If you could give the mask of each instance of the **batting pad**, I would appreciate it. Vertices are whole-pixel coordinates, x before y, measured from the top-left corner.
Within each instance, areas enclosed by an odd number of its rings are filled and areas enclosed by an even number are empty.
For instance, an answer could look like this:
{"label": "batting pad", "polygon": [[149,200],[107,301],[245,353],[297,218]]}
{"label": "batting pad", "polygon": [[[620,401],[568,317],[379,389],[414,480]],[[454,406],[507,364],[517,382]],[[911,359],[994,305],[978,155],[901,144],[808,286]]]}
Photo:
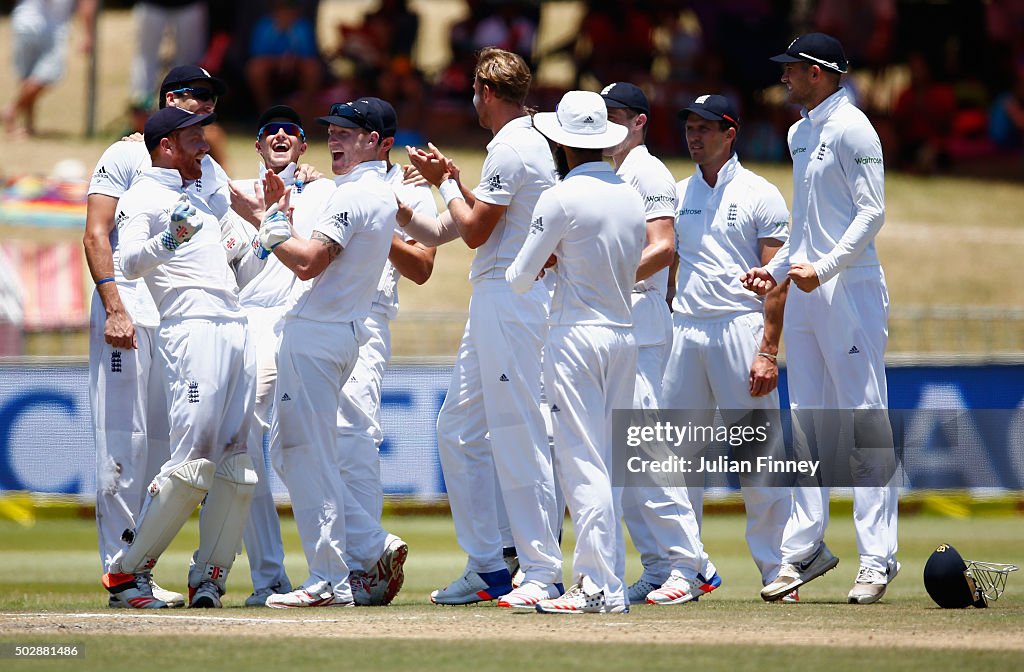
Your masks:
{"label": "batting pad", "polygon": [[217,469],[208,495],[200,516],[200,542],[189,571],[189,586],[195,588],[205,579],[213,580],[224,593],[227,574],[239,549],[249,514],[252,499],[258,480],[251,458],[245,452],[226,457]]}
{"label": "batting pad", "polygon": [[150,498],[133,540],[120,559],[120,572],[135,573],[151,569],[214,483],[215,463],[206,459],[196,459],[184,463],[169,474],[162,486],[154,482],[150,486]]}

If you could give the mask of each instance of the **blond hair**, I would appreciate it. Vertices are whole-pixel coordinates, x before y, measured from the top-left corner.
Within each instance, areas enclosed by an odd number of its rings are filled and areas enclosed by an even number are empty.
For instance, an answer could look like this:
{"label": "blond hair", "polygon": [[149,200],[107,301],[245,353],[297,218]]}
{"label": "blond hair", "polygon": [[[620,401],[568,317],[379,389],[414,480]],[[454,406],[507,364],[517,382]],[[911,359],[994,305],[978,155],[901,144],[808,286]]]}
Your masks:
{"label": "blond hair", "polygon": [[500,98],[519,105],[523,105],[527,96],[532,78],[530,70],[523,58],[517,54],[495,47],[486,47],[478,53],[473,77],[481,84],[489,86],[495,93]]}

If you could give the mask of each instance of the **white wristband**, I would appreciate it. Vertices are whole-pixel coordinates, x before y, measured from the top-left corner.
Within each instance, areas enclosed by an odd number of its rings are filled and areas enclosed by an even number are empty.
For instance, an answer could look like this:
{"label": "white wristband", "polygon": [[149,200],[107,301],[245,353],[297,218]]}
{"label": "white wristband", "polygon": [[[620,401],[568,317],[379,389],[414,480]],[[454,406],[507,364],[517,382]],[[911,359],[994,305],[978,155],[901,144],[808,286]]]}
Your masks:
{"label": "white wristband", "polygon": [[457,198],[462,199],[464,198],[457,182],[453,179],[450,178],[443,181],[439,187],[439,192],[447,207],[451,201]]}

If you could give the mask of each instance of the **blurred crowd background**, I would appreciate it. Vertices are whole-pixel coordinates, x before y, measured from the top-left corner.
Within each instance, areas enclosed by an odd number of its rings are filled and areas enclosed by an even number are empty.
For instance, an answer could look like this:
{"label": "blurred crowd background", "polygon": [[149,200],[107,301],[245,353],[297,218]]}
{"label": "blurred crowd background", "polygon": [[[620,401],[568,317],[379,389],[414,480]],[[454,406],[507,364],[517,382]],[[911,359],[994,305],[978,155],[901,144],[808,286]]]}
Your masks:
{"label": "blurred crowd background", "polygon": [[[778,66],[767,59],[782,50],[795,35],[816,29],[841,39],[852,66],[848,84],[881,133],[892,168],[927,173],[998,164],[1020,175],[1024,132],[1024,0],[595,0],[587,3],[565,0],[468,0],[447,26],[447,44],[432,45],[426,59],[420,41],[425,17],[441,4],[426,0],[205,0],[104,0],[104,9],[152,6],[193,12],[187,41],[168,33],[161,55],[174,60],[174,44],[184,45],[201,33],[199,63],[228,82],[231,90],[217,109],[226,123],[246,128],[272,102],[287,101],[309,118],[333,102],[376,94],[395,103],[407,140],[429,138],[474,145],[475,117],[469,100],[474,53],[483,46],[496,45],[522,54],[539,75],[529,103],[540,109],[551,109],[567,88],[599,89],[615,81],[632,81],[647,90],[653,109],[649,143],[658,154],[685,154],[674,113],[702,93],[725,93],[738,105],[744,124],[739,149],[747,160],[785,161],[785,132],[797,112],[783,102]],[[154,102],[152,92],[163,73],[159,70],[124,102],[132,124],[140,127]],[[567,14],[548,11],[553,5],[577,5],[574,27],[559,26],[563,40],[541,46],[537,37]],[[361,16],[323,27],[323,6],[348,2],[366,10]],[[320,44],[325,34],[334,36],[328,47]],[[14,0],[0,0],[8,11]]]}

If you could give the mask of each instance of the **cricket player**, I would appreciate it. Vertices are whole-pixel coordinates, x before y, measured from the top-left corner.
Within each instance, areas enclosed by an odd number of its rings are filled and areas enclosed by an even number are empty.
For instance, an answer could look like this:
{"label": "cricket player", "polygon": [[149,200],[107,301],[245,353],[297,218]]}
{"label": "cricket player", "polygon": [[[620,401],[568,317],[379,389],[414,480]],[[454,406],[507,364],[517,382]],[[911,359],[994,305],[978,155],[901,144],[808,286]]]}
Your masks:
{"label": "cricket player", "polygon": [[[521,56],[496,48],[486,48],[479,53],[474,75],[474,102],[481,126],[492,131],[479,185],[472,192],[458,184],[457,169],[431,144],[431,153],[410,149],[410,159],[425,179],[438,187],[448,209],[436,220],[418,215],[401,220],[410,236],[432,246],[460,237],[477,252],[469,274],[473,290],[466,327],[447,394],[437,422],[439,452],[459,544],[469,556],[463,576],[430,595],[435,604],[466,604],[501,598],[499,607],[533,606],[540,595],[551,598],[561,594],[562,564],[557,535],[561,515],[556,509],[552,459],[541,409],[541,353],[546,325],[548,296],[543,283],[535,283],[527,292],[514,293],[505,279],[505,272],[526,240],[534,207],[541,194],[556,182],[554,166],[546,139],[535,130],[524,104],[532,76]],[[511,576],[503,557],[497,502],[498,491],[510,515],[511,532],[526,581],[536,588],[532,594],[512,593]]]}
{"label": "cricket player", "polygon": [[[631,407],[637,367],[637,348],[633,334],[630,297],[647,236],[642,198],[602,160],[602,150],[619,144],[627,134],[626,128],[608,121],[604,100],[596,93],[572,90],[563,96],[555,113],[535,114],[534,126],[549,139],[564,158],[557,161],[568,169],[560,183],[543,193],[535,206],[529,236],[505,275],[515,292],[531,292],[536,278],[553,260],[554,292],[544,354],[544,384],[551,404],[556,468],[574,524],[577,541],[573,559],[575,585],[561,597],[537,600],[535,610],[546,613],[621,613],[629,610],[624,583],[625,561],[620,498],[621,490],[611,484],[612,411]],[[532,585],[528,579],[516,592],[525,593]]]}
{"label": "cricket player", "polygon": [[[678,213],[675,224],[678,256],[677,285],[673,301],[673,340],[664,382],[665,408],[692,410],[689,416],[697,426],[712,427],[717,407],[727,423],[750,423],[749,410],[763,410],[773,415],[778,428],[778,356],[785,302],[785,284],[762,299],[743,289],[734,271],[769,262],[788,237],[789,213],[781,193],[770,183],[741,165],[735,147],[740,120],[730,101],[722,95],[702,95],[677,115],[685,125],[686,144],[697,167],[694,174],[678,183]],[[742,474],[741,482],[747,516],[746,540],[765,586],[780,571],[782,534],[791,512],[791,489]],[[682,599],[684,594],[700,595],[691,578],[674,576],[647,599],[664,605]],[[695,511],[702,510],[702,496],[693,497]],[[702,486],[691,489],[702,494]]]}
{"label": "cricket player", "polygon": [[[124,222],[114,222],[119,200],[150,165],[150,157],[143,142],[121,141],[110,146],[99,160],[89,185],[86,223],[83,245],[96,288],[91,305],[90,330],[90,406],[93,419],[97,466],[96,514],[100,554],[105,573],[110,571],[110,562],[120,547],[122,533],[135,527],[148,483],[169,455],[167,416],[162,390],[163,378],[156,352],[156,330],[160,317],[144,281],[125,279],[120,267],[119,229]],[[184,65],[172,68],[161,84],[161,108],[174,107],[198,114],[211,114],[225,89],[224,83],[199,67]],[[137,592],[121,591],[110,596],[108,606],[137,608],[160,602],[173,606],[185,606],[184,595],[159,588],[147,570],[137,576]],[[188,183],[189,197],[216,203],[215,194],[227,177],[213,159],[203,154],[201,177]],[[222,216],[227,206],[219,207]]]}
{"label": "cricket player", "polygon": [[[276,409],[271,428],[271,456],[275,467],[289,491],[310,574],[301,587],[289,593],[268,596],[266,606],[276,608],[355,606],[345,552],[356,558],[379,557],[367,547],[373,540],[371,534],[360,540],[346,536],[350,519],[369,516],[355,503],[336,465],[337,417],[343,385],[355,369],[359,346],[369,338],[364,326],[391,244],[397,209],[394,192],[384,178],[384,162],[377,159],[384,126],[378,108],[365,100],[333,105],[328,115],[317,120],[328,127],[328,144],[337,186],[318,216],[310,239],[261,236],[264,249],[270,250],[305,283],[292,297],[284,321],[278,355],[278,379],[274,393]],[[287,206],[287,192],[277,203]]]}
{"label": "cricket player", "polygon": [[[794,445],[798,450],[816,440],[819,447],[829,448],[853,438],[855,451],[879,446],[891,458],[892,436],[888,419],[884,353],[887,342],[888,294],[874,239],[884,222],[884,170],[881,143],[868,118],[852,103],[840,82],[849,65],[840,41],[824,33],[810,33],[796,38],[783,53],[771,59],[783,65],[782,83],[786,86],[789,101],[801,106],[801,119],[790,128],[788,139],[794,170],[793,226],[790,240],[768,265],[753,268],[740,278],[748,288],[763,293],[788,277],[799,291],[789,291],[784,332],[789,354],[788,383],[794,418]],[[897,561],[897,489],[883,472],[854,487],[854,519],[861,565],[848,597],[849,603],[866,604],[880,600],[901,566]],[[761,592],[765,600],[775,600],[835,567],[839,562],[823,542],[828,520],[828,488],[802,487],[794,489],[794,511],[784,534],[780,575]],[[827,425],[840,416],[852,416],[853,432],[828,429],[816,437],[815,424]]]}
{"label": "cricket player", "polygon": [[[608,120],[628,128],[624,141],[604,152],[612,160],[618,175],[641,195],[645,205],[647,240],[631,295],[634,333],[638,348],[637,380],[634,393],[634,408],[651,410],[662,408],[662,382],[672,339],[671,317],[666,297],[669,281],[669,267],[674,259],[676,238],[674,227],[676,200],[675,180],[666,166],[649,152],[645,142],[650,112],[649,100],[640,88],[628,82],[617,82],[606,87],[601,93],[608,111]],[[680,580],[703,590],[689,594],[689,599],[712,590],[719,584],[705,577],[717,578],[717,573],[704,550],[699,534],[699,526],[686,489],[681,487],[637,486],[624,489],[622,496],[624,521],[639,552],[644,569],[639,579],[628,587],[628,596],[630,603],[641,603],[672,578],[672,584],[665,591],[677,591]]]}
{"label": "cricket player", "polygon": [[122,221],[120,262],[126,279],[144,278],[160,315],[157,348],[170,428],[170,456],[150,484],[147,498],[134,529],[124,533],[124,543],[112,559],[102,582],[113,595],[137,590],[136,573],[151,570],[198,503],[205,501],[200,519],[200,540],[188,573],[190,607],[220,608],[226,581],[242,536],[257,478],[245,447],[255,379],[255,355],[248,337],[245,318],[236,298],[237,281],[229,266],[221,244],[219,219],[204,200],[190,198],[190,184],[203,175],[202,160],[209,148],[202,127],[214,120],[213,115],[192,113],[172,106],[157,112],[146,123],[144,138],[152,164],[118,202],[118,221]]}
{"label": "cricket player", "polygon": [[[247,442],[250,456],[259,479],[244,536],[254,591],[246,600],[246,606],[264,606],[269,595],[291,592],[292,586],[284,568],[284,551],[276,509],[270,488],[264,451],[264,433],[270,427],[274,387],[277,375],[276,359],[278,338],[289,299],[297,281],[294,273],[271,254],[260,273],[240,291],[239,301],[246,313],[250,335],[256,349],[257,361],[257,377],[254,416]],[[301,117],[291,107],[280,105],[268,108],[260,115],[255,148],[261,159],[260,171],[264,176],[269,171],[279,176],[286,187],[291,187],[290,203],[293,208],[292,221],[297,235],[308,240],[320,209],[333,192],[336,185],[331,180],[316,180],[306,184],[296,176],[298,162],[308,149]],[[229,182],[233,207],[258,223],[262,217],[262,179]],[[229,229],[223,240],[228,257],[250,250],[248,230]]]}
{"label": "cricket player", "polygon": [[[382,382],[391,354],[390,323],[398,314],[398,280],[401,275],[421,285],[427,281],[432,273],[437,248],[422,245],[405,234],[395,221],[391,247],[379,280],[370,311],[363,324],[370,337],[360,347],[355,369],[343,386],[338,415],[336,456],[339,470],[354,500],[368,515],[376,527],[380,526],[383,504],[383,485],[381,479],[379,450],[384,438],[380,418]],[[360,567],[356,558],[346,558],[351,567],[350,579],[357,605],[384,605],[392,600],[404,582],[403,565],[408,552],[407,544],[395,535],[388,533],[382,557],[371,565]],[[429,187],[404,185],[402,167],[391,163],[390,156],[398,126],[396,110],[389,102],[375,97],[362,98],[376,108],[382,120],[382,137],[376,158],[385,164],[385,179],[392,187],[398,200],[426,216],[436,217],[437,209]]]}

